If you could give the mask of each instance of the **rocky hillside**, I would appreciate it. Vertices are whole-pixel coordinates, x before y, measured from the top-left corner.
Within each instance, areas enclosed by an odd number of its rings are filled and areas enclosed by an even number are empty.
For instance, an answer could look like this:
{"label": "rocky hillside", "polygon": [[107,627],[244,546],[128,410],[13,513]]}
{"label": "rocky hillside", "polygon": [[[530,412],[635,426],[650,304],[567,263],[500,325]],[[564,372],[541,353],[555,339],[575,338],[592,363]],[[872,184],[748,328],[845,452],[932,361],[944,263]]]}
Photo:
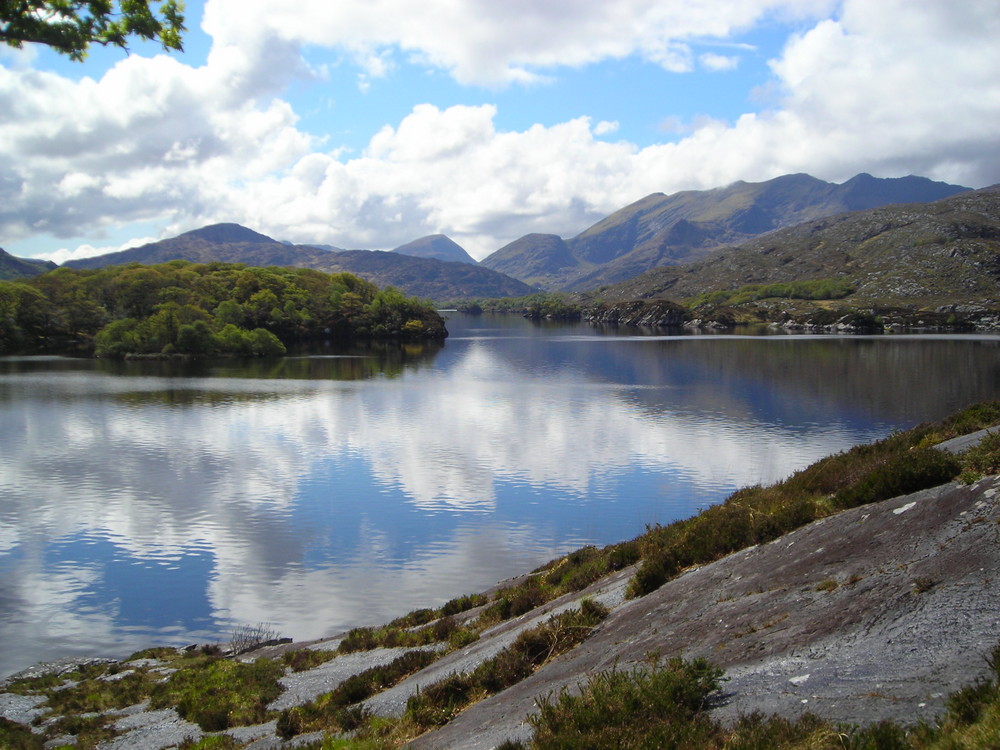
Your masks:
{"label": "rocky hillside", "polygon": [[883,180],[863,173],[840,185],[825,182],[804,174],[794,174],[759,183],[737,182],[724,188],[702,191],[685,191],[670,195],[655,193],[612,214],[574,238],[565,240],[554,235],[535,234],[522,237],[483,260],[481,264],[549,290],[584,290],[628,279],[658,266],[696,261],[717,247],[741,243],[755,236],[816,218],[892,204],[934,201],[967,189],[914,176]]}
{"label": "rocky hillside", "polygon": [[[282,266],[311,268],[327,272],[349,272],[379,285],[396,287],[408,295],[429,299],[519,296],[534,291],[528,285],[495,271],[464,262],[450,262],[395,252],[329,250],[316,247],[283,243],[236,224],[217,224],[182,234],[176,237],[124,251],[68,262],[64,265],[75,268],[97,268],[135,262],[149,265],[180,259],[201,263],[218,261],[242,263],[253,266]],[[442,241],[429,238],[427,242],[417,242],[417,249],[440,249],[451,240]]]}
{"label": "rocky hillside", "polygon": [[704,260],[684,265],[658,268],[622,283],[599,290],[599,297],[607,301],[655,298],[689,301],[701,295],[716,295],[720,304],[726,304],[724,294],[757,285],[823,280],[839,281],[851,292],[836,302],[847,307],[896,306],[922,310],[941,309],[961,313],[1000,308],[1000,186],[962,193],[933,203],[890,206],[815,220],[764,235],[734,248],[719,249]]}

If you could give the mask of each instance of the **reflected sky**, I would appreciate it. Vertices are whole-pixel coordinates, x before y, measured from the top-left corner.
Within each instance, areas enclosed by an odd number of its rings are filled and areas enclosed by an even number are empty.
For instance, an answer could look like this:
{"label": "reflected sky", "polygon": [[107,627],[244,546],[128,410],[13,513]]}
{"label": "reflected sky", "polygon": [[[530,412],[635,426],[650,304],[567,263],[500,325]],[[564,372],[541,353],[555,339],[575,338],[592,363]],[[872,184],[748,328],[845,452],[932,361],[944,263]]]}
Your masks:
{"label": "reflected sky", "polygon": [[822,456],[1000,393],[999,344],[995,338],[943,339],[640,337],[596,333],[586,326],[538,326],[519,319],[454,318],[444,348],[375,349],[246,365],[232,361],[183,366],[53,359],[0,359],[0,643],[0,675],[48,658],[75,653],[122,655],[151,644],[224,640],[233,625],[263,622],[296,639],[319,637],[359,624],[371,624],[483,588],[587,543],[604,544],[638,535],[647,523],[669,522],[722,499],[737,486],[776,480]]}

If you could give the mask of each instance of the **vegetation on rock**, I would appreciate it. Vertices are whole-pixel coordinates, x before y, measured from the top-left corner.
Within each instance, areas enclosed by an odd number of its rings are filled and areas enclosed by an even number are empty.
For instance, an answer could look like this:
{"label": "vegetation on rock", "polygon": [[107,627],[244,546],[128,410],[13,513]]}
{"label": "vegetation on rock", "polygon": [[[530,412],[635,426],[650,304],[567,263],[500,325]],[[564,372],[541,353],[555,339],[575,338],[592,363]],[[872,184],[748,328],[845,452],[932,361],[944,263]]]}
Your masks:
{"label": "vegetation on rock", "polygon": [[974,683],[949,695],[946,713],[935,724],[921,723],[908,727],[888,721],[864,727],[836,725],[808,712],[796,720],[756,713],[745,715],[728,728],[710,716],[712,694],[719,689],[722,671],[703,659],[686,662],[678,658],[628,672],[614,670],[592,676],[578,693],[568,691],[539,700],[539,712],[528,719],[535,733],[528,743],[509,741],[499,746],[498,750],[635,750],[646,748],[697,748],[705,750],[845,750],[921,750],[935,748],[994,748],[1000,740],[1000,646],[995,646],[987,658],[992,673],[989,679]]}
{"label": "vegetation on rock", "polygon": [[732,323],[785,323],[818,326],[832,326],[848,315],[865,314],[880,328],[896,324],[947,327],[1000,325],[1000,190],[995,187],[962,193],[933,203],[893,206],[832,216],[756,237],[737,247],[722,248],[701,261],[675,266],[660,266],[628,280],[578,297],[582,304],[668,298],[691,308],[691,318]]}
{"label": "vegetation on rock", "polygon": [[530,234],[505,246],[482,261],[485,266],[548,290],[584,291],[601,285],[621,282],[658,267],[693,262],[706,256],[712,249],[735,245],[777,229],[838,214],[892,204],[936,201],[967,189],[916,177],[879,179],[863,173],[840,185],[825,182],[804,174],[791,174],[758,183],[739,182],[711,190],[678,192],[669,196],[656,192],[610,215],[570,240],[547,234]]}
{"label": "vegetation on rock", "polygon": [[519,297],[507,297],[488,299],[483,298],[463,300],[451,303],[449,306],[470,314],[493,313],[517,313],[533,319],[549,318],[547,319],[578,320],[581,316],[581,307],[566,294],[541,292]]}

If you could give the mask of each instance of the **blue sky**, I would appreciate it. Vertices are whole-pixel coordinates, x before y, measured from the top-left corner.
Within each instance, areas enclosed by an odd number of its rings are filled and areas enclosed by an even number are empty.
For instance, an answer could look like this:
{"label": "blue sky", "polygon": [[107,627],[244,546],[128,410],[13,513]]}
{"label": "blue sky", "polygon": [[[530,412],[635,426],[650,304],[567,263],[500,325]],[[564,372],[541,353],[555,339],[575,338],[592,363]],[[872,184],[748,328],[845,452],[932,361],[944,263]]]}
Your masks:
{"label": "blue sky", "polygon": [[188,3],[185,52],[166,55],[154,44],[136,44],[129,53],[98,48],[80,65],[41,47],[0,53],[0,246],[15,255],[63,260],[170,236],[214,222],[234,221],[280,239],[356,248],[389,249],[429,233],[445,233],[479,259],[530,231],[574,236],[607,214],[652,192],[702,189],[803,171],[837,183],[863,171],[886,177],[916,174],[975,187],[1000,182],[1000,2],[873,0],[525,0],[500,4],[487,0],[408,2],[404,0],[306,0],[286,5],[267,0],[200,0]]}

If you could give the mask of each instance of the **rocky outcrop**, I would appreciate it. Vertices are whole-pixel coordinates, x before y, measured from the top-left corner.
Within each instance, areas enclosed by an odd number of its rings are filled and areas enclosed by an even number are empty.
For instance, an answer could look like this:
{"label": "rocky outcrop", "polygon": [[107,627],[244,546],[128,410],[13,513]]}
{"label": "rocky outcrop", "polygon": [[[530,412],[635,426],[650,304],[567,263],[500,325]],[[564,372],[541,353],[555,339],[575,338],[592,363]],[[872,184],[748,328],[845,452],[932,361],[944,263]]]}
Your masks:
{"label": "rocky outcrop", "polygon": [[640,300],[636,301],[601,304],[584,312],[584,320],[597,325],[657,327],[678,327],[684,324],[687,312],[685,308],[667,300]]}

